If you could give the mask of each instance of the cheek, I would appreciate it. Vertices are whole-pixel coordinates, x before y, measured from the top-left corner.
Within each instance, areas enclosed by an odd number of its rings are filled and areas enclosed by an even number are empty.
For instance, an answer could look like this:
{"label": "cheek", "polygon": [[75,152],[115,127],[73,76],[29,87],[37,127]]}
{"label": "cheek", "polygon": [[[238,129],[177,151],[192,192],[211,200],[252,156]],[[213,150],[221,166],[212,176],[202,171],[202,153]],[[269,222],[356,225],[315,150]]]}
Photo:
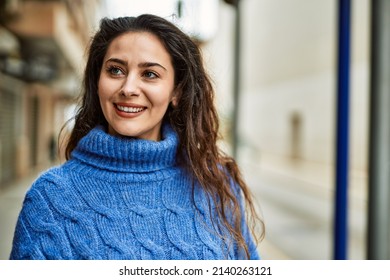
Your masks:
{"label": "cheek", "polygon": [[99,88],[97,95],[98,94],[99,101],[102,107],[103,107],[104,103],[107,98],[103,89]]}
{"label": "cheek", "polygon": [[98,93],[99,99],[101,103],[105,101],[109,98],[110,94],[110,90],[108,89],[112,88],[108,82],[108,81],[104,79],[100,79],[98,83]]}
{"label": "cheek", "polygon": [[100,100],[102,95],[102,94],[104,91],[104,84],[102,83],[102,79],[99,79],[97,87],[97,93],[99,97]]}
{"label": "cheek", "polygon": [[159,97],[159,98],[155,100],[154,104],[160,108],[160,110],[162,110],[166,111],[167,107],[168,109],[169,104],[171,101],[172,95],[168,95],[168,94],[163,97]]}
{"label": "cheek", "polygon": [[[160,89],[160,91],[155,96],[155,101],[156,105],[157,103],[162,107],[167,107],[172,100],[174,95],[173,88],[173,87],[170,82]],[[160,93],[164,92],[163,93],[163,94]]]}

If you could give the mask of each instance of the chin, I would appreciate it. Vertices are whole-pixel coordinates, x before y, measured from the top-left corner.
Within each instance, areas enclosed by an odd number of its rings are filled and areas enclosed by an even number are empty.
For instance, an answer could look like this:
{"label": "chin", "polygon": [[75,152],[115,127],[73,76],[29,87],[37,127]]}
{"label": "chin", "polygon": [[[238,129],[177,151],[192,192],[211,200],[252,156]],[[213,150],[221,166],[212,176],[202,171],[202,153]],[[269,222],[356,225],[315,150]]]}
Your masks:
{"label": "chin", "polygon": [[134,132],[128,129],[124,128],[115,128],[109,125],[108,130],[108,134],[116,136],[132,137],[136,137],[134,135]]}

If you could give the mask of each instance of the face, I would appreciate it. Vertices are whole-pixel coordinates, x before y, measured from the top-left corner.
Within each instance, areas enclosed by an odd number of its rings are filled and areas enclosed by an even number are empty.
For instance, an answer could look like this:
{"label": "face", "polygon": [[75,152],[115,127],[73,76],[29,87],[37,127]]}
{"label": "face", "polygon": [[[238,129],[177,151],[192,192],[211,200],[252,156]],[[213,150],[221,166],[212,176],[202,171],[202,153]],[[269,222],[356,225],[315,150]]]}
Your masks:
{"label": "face", "polygon": [[156,36],[147,32],[130,32],[121,35],[112,41],[104,58],[98,85],[98,91],[101,108],[108,123],[108,133],[114,135],[129,136],[144,139],[159,141],[161,137],[160,132],[163,118],[170,102],[174,101],[174,71],[170,55]]}

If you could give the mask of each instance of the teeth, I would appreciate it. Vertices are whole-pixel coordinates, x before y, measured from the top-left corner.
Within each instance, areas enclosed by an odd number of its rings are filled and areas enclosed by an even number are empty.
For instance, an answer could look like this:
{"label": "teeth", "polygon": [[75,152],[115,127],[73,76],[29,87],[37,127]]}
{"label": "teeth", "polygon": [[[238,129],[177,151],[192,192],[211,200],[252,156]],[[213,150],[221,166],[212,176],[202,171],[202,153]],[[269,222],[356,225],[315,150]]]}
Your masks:
{"label": "teeth", "polygon": [[122,111],[130,113],[136,113],[144,110],[144,108],[140,107],[128,107],[117,105],[117,108]]}

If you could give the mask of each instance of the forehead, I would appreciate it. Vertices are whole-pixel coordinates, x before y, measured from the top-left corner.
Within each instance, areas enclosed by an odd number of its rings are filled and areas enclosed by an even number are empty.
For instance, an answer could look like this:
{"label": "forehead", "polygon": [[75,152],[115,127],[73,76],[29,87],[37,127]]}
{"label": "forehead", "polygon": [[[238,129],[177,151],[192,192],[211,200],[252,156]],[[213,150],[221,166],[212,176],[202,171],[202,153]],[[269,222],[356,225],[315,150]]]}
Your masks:
{"label": "forehead", "polygon": [[124,58],[132,58],[149,59],[167,60],[171,61],[171,57],[163,44],[157,36],[151,33],[147,32],[126,32],[113,39],[108,48],[105,57],[108,58],[112,56],[124,56]]}

